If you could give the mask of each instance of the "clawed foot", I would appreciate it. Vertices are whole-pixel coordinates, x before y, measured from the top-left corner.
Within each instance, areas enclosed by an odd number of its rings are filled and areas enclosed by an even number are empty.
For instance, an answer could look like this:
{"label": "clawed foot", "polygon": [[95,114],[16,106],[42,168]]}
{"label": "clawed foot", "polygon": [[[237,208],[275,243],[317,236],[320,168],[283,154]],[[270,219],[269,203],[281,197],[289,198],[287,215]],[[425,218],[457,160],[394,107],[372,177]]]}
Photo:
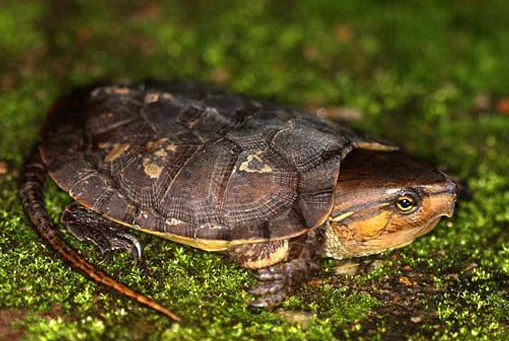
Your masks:
{"label": "clawed foot", "polygon": [[295,260],[278,264],[265,268],[257,270],[252,272],[253,276],[257,278],[258,282],[251,288],[247,291],[257,297],[249,304],[254,307],[267,308],[278,306],[291,295],[303,280],[313,274],[319,268],[319,264],[316,265],[313,263],[300,260]]}
{"label": "clawed foot", "polygon": [[103,256],[100,263],[108,262],[111,259],[113,251],[130,252],[138,264],[142,258],[142,248],[141,244],[135,236],[125,231],[125,227],[116,225],[116,224],[85,208],[76,204],[72,204],[66,208],[61,220],[66,226],[69,232],[79,240],[90,242],[99,249]]}
{"label": "clawed foot", "polygon": [[289,280],[289,276],[285,275],[281,268],[281,264],[255,271],[253,274],[258,280],[248,291],[250,293],[258,297],[249,303],[251,306],[261,308],[268,308],[277,306],[283,302],[287,298],[291,295],[293,291],[292,286]]}
{"label": "clawed foot", "polygon": [[[126,232],[108,231],[105,240],[99,239],[101,240],[94,239],[87,235],[84,239],[92,243],[100,250],[102,257],[98,264],[103,264],[108,262],[112,259],[113,252],[117,251],[130,253],[133,257],[136,263],[139,264],[142,260],[142,248],[140,243],[136,237]],[[72,227],[68,229],[73,235],[79,239],[73,231],[71,231]],[[103,230],[102,233],[106,233]]]}

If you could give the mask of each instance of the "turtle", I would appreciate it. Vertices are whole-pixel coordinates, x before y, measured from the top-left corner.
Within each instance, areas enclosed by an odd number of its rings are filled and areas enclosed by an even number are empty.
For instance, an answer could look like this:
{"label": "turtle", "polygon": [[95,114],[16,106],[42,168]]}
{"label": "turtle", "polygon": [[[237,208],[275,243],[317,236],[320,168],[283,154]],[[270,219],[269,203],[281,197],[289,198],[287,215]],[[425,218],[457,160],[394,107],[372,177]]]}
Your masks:
{"label": "turtle", "polygon": [[433,229],[443,216],[451,217],[455,207],[457,187],[455,182],[443,172],[402,152],[392,143],[365,136],[313,113],[201,84],[158,80],[125,83],[113,82],[80,87],[57,99],[49,109],[37,146],[27,159],[21,176],[20,196],[26,214],[41,236],[58,254],[93,280],[176,320],[180,317],[151,299],[134,291],[98,270],[79,253],[68,246],[57,226],[50,218],[44,206],[44,188],[48,174],[56,184],[73,198],[74,202],[64,209],[60,220],[71,234],[80,240],[94,243],[107,260],[113,251],[131,252],[136,259],[142,259],[142,246],[130,228],[203,250],[220,252],[253,274],[257,281],[249,291],[255,297],[250,304],[255,307],[276,307],[292,294],[302,282],[319,272],[322,257],[341,259],[364,256],[404,246]]}

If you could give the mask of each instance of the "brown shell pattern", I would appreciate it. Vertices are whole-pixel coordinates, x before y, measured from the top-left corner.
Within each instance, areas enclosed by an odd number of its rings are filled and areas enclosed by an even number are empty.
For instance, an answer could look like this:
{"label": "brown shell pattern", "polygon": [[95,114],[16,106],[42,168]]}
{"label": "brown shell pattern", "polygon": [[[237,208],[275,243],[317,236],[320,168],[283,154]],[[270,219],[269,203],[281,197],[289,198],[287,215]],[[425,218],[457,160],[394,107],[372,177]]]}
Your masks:
{"label": "brown shell pattern", "polygon": [[299,234],[322,223],[331,211],[341,158],[352,149],[352,144],[363,141],[353,133],[320,117],[290,108],[252,100],[237,94],[226,94],[203,87],[167,82],[148,82],[126,85],[113,85],[79,89],[57,101],[51,109],[43,132],[40,150],[52,178],[77,201],[115,221],[159,234],[169,234],[205,240],[259,240],[276,239]]}

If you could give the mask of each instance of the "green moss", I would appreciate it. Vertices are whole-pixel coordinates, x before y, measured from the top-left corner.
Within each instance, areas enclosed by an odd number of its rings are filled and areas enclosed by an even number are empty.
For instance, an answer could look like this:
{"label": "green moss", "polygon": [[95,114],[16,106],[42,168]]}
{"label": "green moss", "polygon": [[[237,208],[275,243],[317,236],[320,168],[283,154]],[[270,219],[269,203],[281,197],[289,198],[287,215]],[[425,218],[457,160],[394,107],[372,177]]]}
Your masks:
{"label": "green moss", "polygon": [[15,2],[4,4],[0,16],[0,41],[1,60],[5,62],[13,58],[18,58],[29,52],[33,52],[37,49],[43,47],[43,33],[36,27],[37,21],[43,14],[43,6],[37,3],[28,1],[19,3]]}
{"label": "green moss", "polygon": [[[504,0],[455,2],[429,1],[354,1],[303,0],[292,2],[254,1],[147,1],[137,2],[88,0],[24,2],[5,0],[0,6],[0,161],[8,163],[8,175],[0,175],[0,312],[12,318],[11,331],[19,330],[25,340],[129,340],[199,340],[416,339],[506,340],[509,336],[509,204],[509,150],[509,116],[496,109],[498,100],[508,97],[507,84],[509,77],[509,23]],[[119,255],[101,268],[131,287],[156,299],[184,317],[184,323],[170,325],[170,321],[89,281],[58,259],[26,222],[17,198],[16,183],[24,156],[35,143],[45,108],[60,94],[77,85],[101,79],[136,79],[150,77],[167,78],[177,77],[219,83],[228,88],[298,106],[354,107],[362,112],[363,119],[352,123],[355,128],[399,142],[411,153],[432,160],[467,181],[473,199],[461,202],[454,217],[405,249],[379,256],[377,269],[353,278],[334,276],[334,261],[324,261],[325,271],[275,311],[261,311],[245,306],[251,297],[243,290],[253,283],[250,274],[215,254],[203,252],[141,234],[146,254],[146,273],[136,266],[128,255]],[[51,184],[47,194],[47,207],[55,221],[70,198]],[[69,243],[96,264],[101,258],[95,249],[68,237]],[[306,324],[291,323],[286,314],[307,312]]]}

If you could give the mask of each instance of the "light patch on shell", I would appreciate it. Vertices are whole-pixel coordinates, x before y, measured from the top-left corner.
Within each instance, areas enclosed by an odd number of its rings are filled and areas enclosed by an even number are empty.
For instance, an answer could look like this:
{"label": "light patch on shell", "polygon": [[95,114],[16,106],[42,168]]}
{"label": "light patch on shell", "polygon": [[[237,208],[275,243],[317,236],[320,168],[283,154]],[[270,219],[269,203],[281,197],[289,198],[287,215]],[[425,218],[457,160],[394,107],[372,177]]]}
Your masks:
{"label": "light patch on shell", "polygon": [[173,218],[169,219],[168,218],[165,222],[166,225],[172,226],[185,224],[185,222],[179,219]]}
{"label": "light patch on shell", "polygon": [[240,164],[239,169],[239,171],[243,171],[251,173],[255,172],[258,173],[268,173],[272,172],[272,168],[269,165],[265,164],[261,157],[263,154],[262,150],[255,153],[257,154],[252,154],[247,156],[247,160]]}
{"label": "light patch on shell", "polygon": [[109,87],[110,92],[120,95],[125,95],[129,94],[131,90],[129,88],[125,87],[118,87],[114,86],[116,87]]}
{"label": "light patch on shell", "polygon": [[157,102],[159,99],[159,94],[157,93],[148,93],[144,98],[144,102],[147,104]]}
{"label": "light patch on shell", "polygon": [[112,150],[105,156],[104,161],[107,162],[112,162],[117,159],[121,156],[130,148],[130,144],[128,143],[115,143]]}
{"label": "light patch on shell", "polygon": [[144,159],[143,162],[144,171],[147,176],[153,179],[157,179],[160,175],[163,169],[162,167],[156,164],[151,162],[152,161],[148,159]]}
{"label": "light patch on shell", "polygon": [[107,149],[111,147],[111,144],[108,142],[102,142],[98,143],[98,148],[103,149]]}
{"label": "light patch on shell", "polygon": [[144,103],[148,104],[156,102],[162,99],[169,100],[173,100],[174,98],[174,96],[172,94],[168,93],[155,93],[151,92],[153,93],[148,93],[144,98]]}
{"label": "light patch on shell", "polygon": [[173,144],[171,144],[167,146],[166,149],[167,151],[176,152],[177,150],[177,145]]}
{"label": "light patch on shell", "polygon": [[126,95],[130,93],[131,91],[132,90],[127,87],[115,86],[106,86],[104,87],[100,87],[95,89],[91,92],[91,96],[94,97],[98,96],[101,92],[103,92],[107,94],[111,94],[112,93],[120,95]]}
{"label": "light patch on shell", "polygon": [[200,225],[200,227],[198,228],[202,229],[219,230],[224,228],[224,226],[212,223],[208,223],[206,224]]}
{"label": "light patch on shell", "polygon": [[174,98],[175,97],[171,94],[166,92],[161,94],[160,93],[160,97],[167,100],[173,100]]}
{"label": "light patch on shell", "polygon": [[165,146],[164,145],[168,140],[168,138],[163,138],[161,139],[147,142],[145,146],[147,150],[147,151],[160,158],[164,158],[168,155],[167,151],[176,152],[176,145],[172,144]]}
{"label": "light patch on shell", "polygon": [[193,239],[200,239],[200,237],[197,237],[201,234],[201,230],[221,230],[225,227],[223,226],[218,224],[210,223],[206,223],[200,225],[195,228],[193,236]]}
{"label": "light patch on shell", "polygon": [[167,156],[167,152],[164,149],[161,149],[157,150],[155,153],[154,151],[154,155],[155,155],[162,158]]}
{"label": "light patch on shell", "polygon": [[149,152],[153,151],[158,148],[167,141],[168,141],[168,138],[160,138],[162,139],[147,142],[145,146],[146,146],[146,148]]}

